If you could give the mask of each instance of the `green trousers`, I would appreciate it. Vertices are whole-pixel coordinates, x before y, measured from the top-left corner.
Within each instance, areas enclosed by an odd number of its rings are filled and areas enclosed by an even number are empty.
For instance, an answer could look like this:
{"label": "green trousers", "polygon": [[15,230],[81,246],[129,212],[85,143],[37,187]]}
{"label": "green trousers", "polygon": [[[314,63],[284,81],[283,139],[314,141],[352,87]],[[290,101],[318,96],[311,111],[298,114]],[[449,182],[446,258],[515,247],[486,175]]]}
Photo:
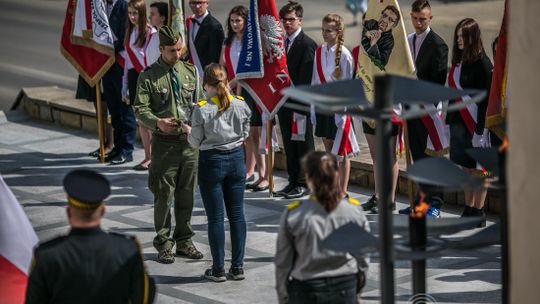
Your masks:
{"label": "green trousers", "polygon": [[[152,137],[152,150],[151,163],[149,171],[149,189],[154,195],[154,226],[157,234],[153,241],[154,247],[159,251],[166,249],[172,249],[176,242],[177,247],[191,244],[191,238],[194,234],[190,223],[194,204],[194,193],[196,185],[198,165],[198,150],[191,147],[184,136],[176,136],[167,137],[156,135]],[[174,214],[176,226],[171,238],[171,207],[174,201]]]}

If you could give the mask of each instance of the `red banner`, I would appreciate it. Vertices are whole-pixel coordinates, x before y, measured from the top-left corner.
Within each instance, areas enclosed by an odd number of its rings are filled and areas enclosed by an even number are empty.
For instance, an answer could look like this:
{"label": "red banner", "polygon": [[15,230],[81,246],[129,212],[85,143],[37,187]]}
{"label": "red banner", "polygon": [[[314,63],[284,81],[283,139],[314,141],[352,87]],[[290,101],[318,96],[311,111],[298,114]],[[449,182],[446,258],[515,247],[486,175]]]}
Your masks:
{"label": "red banner", "polygon": [[507,60],[507,48],[508,44],[507,25],[508,1],[505,1],[505,8],[502,25],[498,37],[494,66],[492,77],[491,86],[486,117],[486,127],[496,134],[501,140],[505,137],[505,118],[506,114],[505,103],[506,96],[507,72],[508,63]]}
{"label": "red banner", "polygon": [[[249,18],[244,35],[243,48],[239,62],[246,61],[241,58],[247,56],[251,56],[250,52],[259,54],[263,56],[262,78],[246,78],[249,77],[254,77],[247,74],[242,78],[241,67],[237,72],[237,79],[241,80],[241,84],[254,98],[264,112],[268,113],[270,117],[274,116],[281,105],[285,102],[286,98],[281,94],[281,90],[290,86],[291,82],[287,69],[286,56],[284,45],[283,34],[276,7],[273,0],[251,0],[250,12],[258,12],[254,16]],[[256,37],[260,37],[260,44],[256,43],[250,43],[250,37]],[[254,36],[252,31],[258,31]]]}
{"label": "red banner", "polygon": [[[69,0],[66,11],[66,15],[61,38],[60,50],[62,54],[75,68],[90,86],[94,86],[102,77],[114,62],[114,50],[94,41],[92,28],[91,27],[93,22],[91,10],[96,10],[103,7],[95,7],[95,5],[100,5],[102,1],[82,0],[77,1],[86,1],[83,6],[75,0]],[[74,23],[76,10],[77,7],[84,7],[87,9],[76,12],[81,17],[76,20],[85,20],[83,22],[78,22],[76,27]],[[72,33],[76,30],[80,30],[89,34],[84,37],[75,37]],[[79,26],[86,26],[86,29],[79,28]],[[82,42],[87,39],[87,43]],[[98,16],[103,14],[94,14]]]}

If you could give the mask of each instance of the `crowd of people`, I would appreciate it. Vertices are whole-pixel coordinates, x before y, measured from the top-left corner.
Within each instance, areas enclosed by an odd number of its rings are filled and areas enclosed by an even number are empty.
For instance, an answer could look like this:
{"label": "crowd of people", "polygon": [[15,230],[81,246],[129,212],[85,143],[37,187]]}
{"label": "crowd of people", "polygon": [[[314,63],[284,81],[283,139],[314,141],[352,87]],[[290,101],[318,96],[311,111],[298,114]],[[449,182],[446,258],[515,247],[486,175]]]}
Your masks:
{"label": "crowd of people", "polygon": [[[254,100],[239,84],[235,76],[249,9],[236,5],[228,15],[224,31],[219,21],[210,14],[208,0],[189,0],[189,6],[193,14],[186,19],[186,38],[167,25],[168,5],[160,2],[152,3],[147,17],[145,0],[105,1],[110,25],[116,39],[115,50],[118,59],[103,78],[103,92],[111,118],[113,134],[110,138],[106,160],[115,165],[132,161],[137,122],[145,153],[144,160],[133,169],[149,171],[148,186],[154,197],[154,224],[156,234],[153,241],[159,263],[173,263],[176,255],[198,260],[204,257],[191,240],[194,234],[191,224],[195,190],[198,184],[206,213],[212,266],[204,271],[204,277],[215,282],[244,279],[244,257],[247,230],[244,212],[244,194],[246,190],[263,191],[268,189],[268,175],[264,156],[259,150],[263,122],[261,112]],[[276,287],[280,303],[354,303],[365,279],[366,261],[344,253],[330,252],[319,247],[319,242],[336,229],[351,222],[369,229],[364,212],[378,213],[377,184],[373,196],[362,205],[347,193],[351,159],[359,150],[352,148],[343,153],[337,136],[347,124],[355,141],[353,122],[347,115],[329,115],[293,110],[284,106],[277,114],[287,161],[288,184],[276,196],[291,199],[310,197],[290,203],[281,219],[276,252]],[[492,65],[484,49],[478,23],[470,18],[463,19],[455,27],[450,68],[448,72],[448,45],[431,29],[432,12],[428,0],[415,0],[410,13],[415,32],[409,35],[408,40],[418,78],[460,89],[480,89],[489,91]],[[355,78],[358,47],[352,53],[344,44],[345,21],[338,14],[328,13],[321,21],[323,44],[319,46],[302,30],[303,8],[298,2],[290,1],[279,10],[288,70],[293,85],[319,84]],[[488,146],[490,137],[484,126],[487,98],[474,107],[448,114],[445,119],[450,127],[450,158],[465,169],[476,170],[477,164],[465,152],[466,148]],[[96,229],[104,213],[103,202],[110,190],[103,190],[107,195],[90,198],[72,193],[71,178],[66,178],[70,210],[85,210],[68,212],[71,218],[82,213],[83,225],[75,224],[67,239],[81,235],[81,229]],[[354,44],[380,53],[378,41],[389,38],[385,36],[401,20],[390,5],[381,12],[381,20],[374,22]],[[420,118],[408,122],[410,149],[414,161],[431,156],[426,151],[428,132]],[[466,192],[463,216],[484,216],[483,209],[486,192]],[[432,187],[420,185],[422,197],[430,206],[427,215],[438,217],[442,203],[442,194]],[[29,299],[36,295],[48,279],[40,263],[40,259],[29,280]],[[375,126],[366,121],[362,123],[375,168]],[[230,226],[232,257],[229,271],[225,270],[225,214]],[[147,277],[138,260],[134,264],[140,277],[132,284],[141,284]],[[396,189],[398,166],[394,156],[392,196]],[[325,151],[315,151],[314,136],[322,139]],[[39,257],[50,251],[57,242],[38,248]],[[77,178],[101,181],[101,177],[84,172]],[[396,144],[400,126],[394,123],[391,142]],[[299,135],[296,124],[303,124],[305,132]],[[403,215],[412,212],[409,207],[398,211]],[[56,256],[47,253],[47,260]],[[176,224],[173,230],[172,215]]]}

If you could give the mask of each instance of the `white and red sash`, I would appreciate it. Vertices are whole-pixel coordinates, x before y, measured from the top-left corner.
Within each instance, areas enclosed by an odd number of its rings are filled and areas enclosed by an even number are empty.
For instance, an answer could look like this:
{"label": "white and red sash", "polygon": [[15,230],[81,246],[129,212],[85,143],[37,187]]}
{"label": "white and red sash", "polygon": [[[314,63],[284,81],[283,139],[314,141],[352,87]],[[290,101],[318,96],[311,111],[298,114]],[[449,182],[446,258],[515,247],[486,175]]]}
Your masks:
{"label": "white and red sash", "polygon": [[204,76],[204,71],[201,65],[201,64],[194,42],[194,38],[192,34],[193,15],[187,18],[186,23],[187,32],[188,40],[188,50],[189,62],[194,64],[198,70],[199,74],[199,75],[202,79]]}
{"label": "white and red sash", "polygon": [[[459,112],[467,128],[471,135],[475,132],[477,120],[477,114],[478,108],[476,104],[472,103],[473,104],[468,104],[466,108],[459,110]],[[449,87],[455,88],[460,90],[464,90],[463,89],[460,84],[461,69],[461,65],[452,65],[449,74],[448,79],[448,83]],[[456,99],[455,102],[463,102],[471,98],[468,96],[463,96],[463,97]]]}
{"label": "white and red sash", "polygon": [[225,66],[226,66],[229,79],[230,80],[234,79],[235,77],[235,69],[232,62],[230,53],[231,51],[231,45],[225,45],[224,56]]}
{"label": "white and red sash", "polygon": [[[360,150],[356,137],[351,118],[349,115],[339,114],[335,114],[334,119],[335,119],[335,123],[338,128],[332,149],[332,154],[338,157],[338,159],[342,160],[344,156],[351,157],[357,156],[359,154]],[[324,73],[322,61],[323,60],[322,53],[322,46],[316,49],[315,58],[315,65],[316,67],[315,72],[321,84],[327,83],[328,81]]]}
{"label": "white and red sash", "polygon": [[307,122],[307,116],[294,112],[293,113],[291,131],[291,141],[305,141],[306,130]]}
{"label": "white and red sash", "polygon": [[[260,154],[266,155],[268,154],[267,133],[268,115],[265,111],[261,114],[262,116],[262,124],[260,140],[258,149]],[[277,152],[280,150],[277,138],[277,134],[275,129],[272,125],[272,144],[273,152]]]}
{"label": "white and red sash", "polygon": [[131,34],[128,42],[124,46],[128,57],[131,62],[137,73],[141,73],[142,70],[147,67],[149,62],[146,50],[153,36],[157,32],[155,28],[150,28],[147,34],[145,43],[142,48],[137,48],[135,45],[138,34],[138,29],[134,29]]}
{"label": "white and red sash", "polygon": [[420,118],[423,124],[426,129],[428,134],[426,150],[427,154],[440,156],[446,153],[448,149],[449,145],[448,128],[444,122],[441,114],[438,110],[437,112],[434,104],[429,104],[424,106],[426,109],[431,110],[429,115],[426,115]]}

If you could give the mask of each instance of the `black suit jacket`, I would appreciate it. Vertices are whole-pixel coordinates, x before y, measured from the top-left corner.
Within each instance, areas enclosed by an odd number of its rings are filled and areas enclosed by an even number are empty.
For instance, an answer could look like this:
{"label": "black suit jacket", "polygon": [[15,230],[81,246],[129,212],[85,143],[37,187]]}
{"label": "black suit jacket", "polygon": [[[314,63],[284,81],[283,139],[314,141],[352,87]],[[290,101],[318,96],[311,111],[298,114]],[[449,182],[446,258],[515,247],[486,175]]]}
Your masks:
{"label": "black suit jacket", "polygon": [[[445,84],[448,66],[448,48],[443,39],[432,30],[429,31],[419,50],[415,50],[418,54],[415,63],[417,72],[417,76],[419,79],[436,83],[443,85]],[[415,38],[413,38],[413,43],[412,47],[414,51]]]}
{"label": "black suit jacket", "polygon": [[144,269],[143,258],[135,238],[124,235],[103,232],[100,228],[73,228],[69,235],[57,238],[40,245],[34,252],[34,263],[28,281],[26,293],[26,303],[151,303],[155,292],[155,285]]}
{"label": "black suit jacket", "polygon": [[127,28],[127,19],[128,21],[127,12],[127,5],[128,7],[127,1],[121,0],[123,1],[116,1],[110,16],[109,17],[109,25],[113,34],[117,39],[114,43],[115,54],[123,50],[124,50],[124,40]]}
{"label": "black suit jacket", "polygon": [[[295,86],[302,85],[311,84],[315,52],[317,45],[314,40],[305,34],[302,30],[295,39],[289,49],[287,56],[287,68],[292,82]],[[289,99],[287,102],[295,102]]]}
{"label": "black suit jacket", "polygon": [[219,58],[224,39],[224,32],[222,26],[218,20],[209,13],[205,19],[201,23],[194,41],[194,44],[203,70],[209,63],[219,63]]}
{"label": "black suit jacket", "polygon": [[[448,48],[443,39],[432,30],[430,30],[423,42],[419,50],[415,50],[415,36],[411,46],[414,52],[418,53],[415,63],[417,76],[419,79],[445,85],[448,66]],[[417,161],[422,158],[429,156],[425,152],[427,144],[427,131],[421,119],[412,119],[407,121],[409,136],[409,144],[413,160]]]}

